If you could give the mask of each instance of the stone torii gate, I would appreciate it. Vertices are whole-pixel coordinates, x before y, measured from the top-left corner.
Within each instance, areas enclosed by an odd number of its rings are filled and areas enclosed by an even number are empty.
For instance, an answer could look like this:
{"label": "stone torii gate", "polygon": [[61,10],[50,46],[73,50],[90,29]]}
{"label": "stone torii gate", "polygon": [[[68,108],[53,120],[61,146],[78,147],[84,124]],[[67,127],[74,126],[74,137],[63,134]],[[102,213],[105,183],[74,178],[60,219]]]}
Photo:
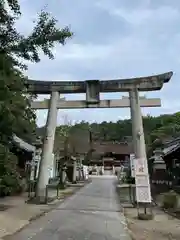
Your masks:
{"label": "stone torii gate", "polygon": [[[152,76],[136,78],[126,79],[107,80],[103,81],[98,80],[76,81],[45,81],[27,80],[26,85],[27,91],[36,94],[51,94],[50,101],[32,102],[32,108],[37,109],[49,109],[46,126],[46,134],[43,145],[37,189],[37,196],[43,201],[46,194],[46,186],[48,183],[48,170],[49,162],[51,158],[53,150],[58,108],[62,109],[71,108],[115,108],[130,107],[131,111],[132,127],[133,142],[135,157],[146,160],[146,168],[147,166],[147,161],[143,128],[141,111],[141,107],[153,107],[161,105],[160,99],[153,99],[139,98],[139,91],[153,91],[160,90],[163,86],[163,84],[168,82],[171,78],[173,74],[171,71],[166,73]],[[100,92],[129,92],[129,98],[124,97],[124,98],[116,100],[100,100]],[[60,99],[60,94],[68,94],[71,93],[86,93],[86,101],[64,101]]]}

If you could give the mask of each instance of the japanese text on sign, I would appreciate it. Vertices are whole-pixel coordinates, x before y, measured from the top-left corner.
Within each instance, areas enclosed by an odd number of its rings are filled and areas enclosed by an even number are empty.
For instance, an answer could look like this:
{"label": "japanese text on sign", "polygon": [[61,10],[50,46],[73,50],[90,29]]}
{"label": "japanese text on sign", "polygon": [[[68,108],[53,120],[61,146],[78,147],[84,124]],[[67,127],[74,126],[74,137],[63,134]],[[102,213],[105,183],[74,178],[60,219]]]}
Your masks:
{"label": "japanese text on sign", "polygon": [[135,162],[135,174],[137,175],[142,174],[146,174],[148,171],[149,170],[145,168],[145,163],[144,159],[136,159]]}

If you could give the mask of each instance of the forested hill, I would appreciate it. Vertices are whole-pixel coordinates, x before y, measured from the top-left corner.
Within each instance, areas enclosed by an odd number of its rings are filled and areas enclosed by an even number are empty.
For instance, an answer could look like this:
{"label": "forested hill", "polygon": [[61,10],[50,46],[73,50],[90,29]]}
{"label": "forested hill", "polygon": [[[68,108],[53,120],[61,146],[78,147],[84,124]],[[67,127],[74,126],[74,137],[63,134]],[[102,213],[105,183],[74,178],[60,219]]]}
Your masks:
{"label": "forested hill", "polygon": [[[125,120],[120,120],[115,123],[113,122],[107,122],[105,121],[101,123],[96,123],[90,124],[86,122],[82,121],[81,123],[76,124],[73,126],[69,126],[72,132],[79,134],[84,132],[88,133],[88,129],[91,129],[93,137],[93,139],[98,139],[104,141],[123,141],[127,138],[124,138],[128,136],[130,137],[132,134],[131,119],[127,119]],[[144,130],[146,142],[147,144],[151,144],[155,139],[159,138],[163,140],[175,137],[180,136],[180,112],[170,115],[161,115],[157,117],[148,116],[144,117],[143,118]],[[43,132],[43,127],[36,130],[41,136]],[[58,125],[57,130],[57,131],[61,129],[63,127]]]}

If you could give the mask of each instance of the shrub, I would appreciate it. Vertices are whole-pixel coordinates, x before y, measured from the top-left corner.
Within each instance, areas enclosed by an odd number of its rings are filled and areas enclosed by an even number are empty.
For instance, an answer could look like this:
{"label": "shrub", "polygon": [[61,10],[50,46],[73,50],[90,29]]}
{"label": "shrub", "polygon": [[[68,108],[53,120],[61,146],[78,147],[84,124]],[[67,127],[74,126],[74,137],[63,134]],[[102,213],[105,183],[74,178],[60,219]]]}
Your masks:
{"label": "shrub", "polygon": [[8,149],[8,148],[2,145],[0,145],[0,196],[5,196],[10,195],[21,192],[22,188],[21,183],[21,178],[19,173],[17,169],[17,160],[16,156],[11,153]]}
{"label": "shrub", "polygon": [[177,194],[173,191],[171,191],[169,192],[165,194],[164,193],[163,202],[163,207],[167,209],[174,208],[176,208],[178,203],[178,198]]}
{"label": "shrub", "polygon": [[134,178],[130,176],[129,175],[126,179],[126,182],[129,184],[135,184],[135,178]]}

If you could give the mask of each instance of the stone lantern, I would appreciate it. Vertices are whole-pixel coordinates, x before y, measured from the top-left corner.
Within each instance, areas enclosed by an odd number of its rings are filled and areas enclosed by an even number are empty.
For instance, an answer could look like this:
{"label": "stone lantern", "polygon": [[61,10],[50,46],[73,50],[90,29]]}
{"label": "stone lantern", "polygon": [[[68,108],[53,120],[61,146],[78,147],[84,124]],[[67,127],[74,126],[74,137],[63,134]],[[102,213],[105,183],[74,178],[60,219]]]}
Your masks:
{"label": "stone lantern", "polygon": [[163,158],[164,153],[163,152],[161,147],[157,147],[154,151],[154,157],[153,155],[154,160],[153,165],[152,182],[152,183],[156,184],[154,186],[154,190],[155,188],[157,192],[165,191],[167,189],[167,185],[169,185],[169,174],[166,168],[166,164]]}
{"label": "stone lantern", "polygon": [[166,164],[163,158],[163,152],[161,148],[158,148],[154,150],[154,157],[153,168],[154,172],[156,170],[166,170]]}
{"label": "stone lantern", "polygon": [[154,157],[153,167],[153,171],[160,170],[166,170],[166,164],[163,158],[164,153],[163,152],[162,148],[163,144],[161,140],[162,139],[156,139],[153,143],[155,150],[153,152],[154,154],[153,159]]}

